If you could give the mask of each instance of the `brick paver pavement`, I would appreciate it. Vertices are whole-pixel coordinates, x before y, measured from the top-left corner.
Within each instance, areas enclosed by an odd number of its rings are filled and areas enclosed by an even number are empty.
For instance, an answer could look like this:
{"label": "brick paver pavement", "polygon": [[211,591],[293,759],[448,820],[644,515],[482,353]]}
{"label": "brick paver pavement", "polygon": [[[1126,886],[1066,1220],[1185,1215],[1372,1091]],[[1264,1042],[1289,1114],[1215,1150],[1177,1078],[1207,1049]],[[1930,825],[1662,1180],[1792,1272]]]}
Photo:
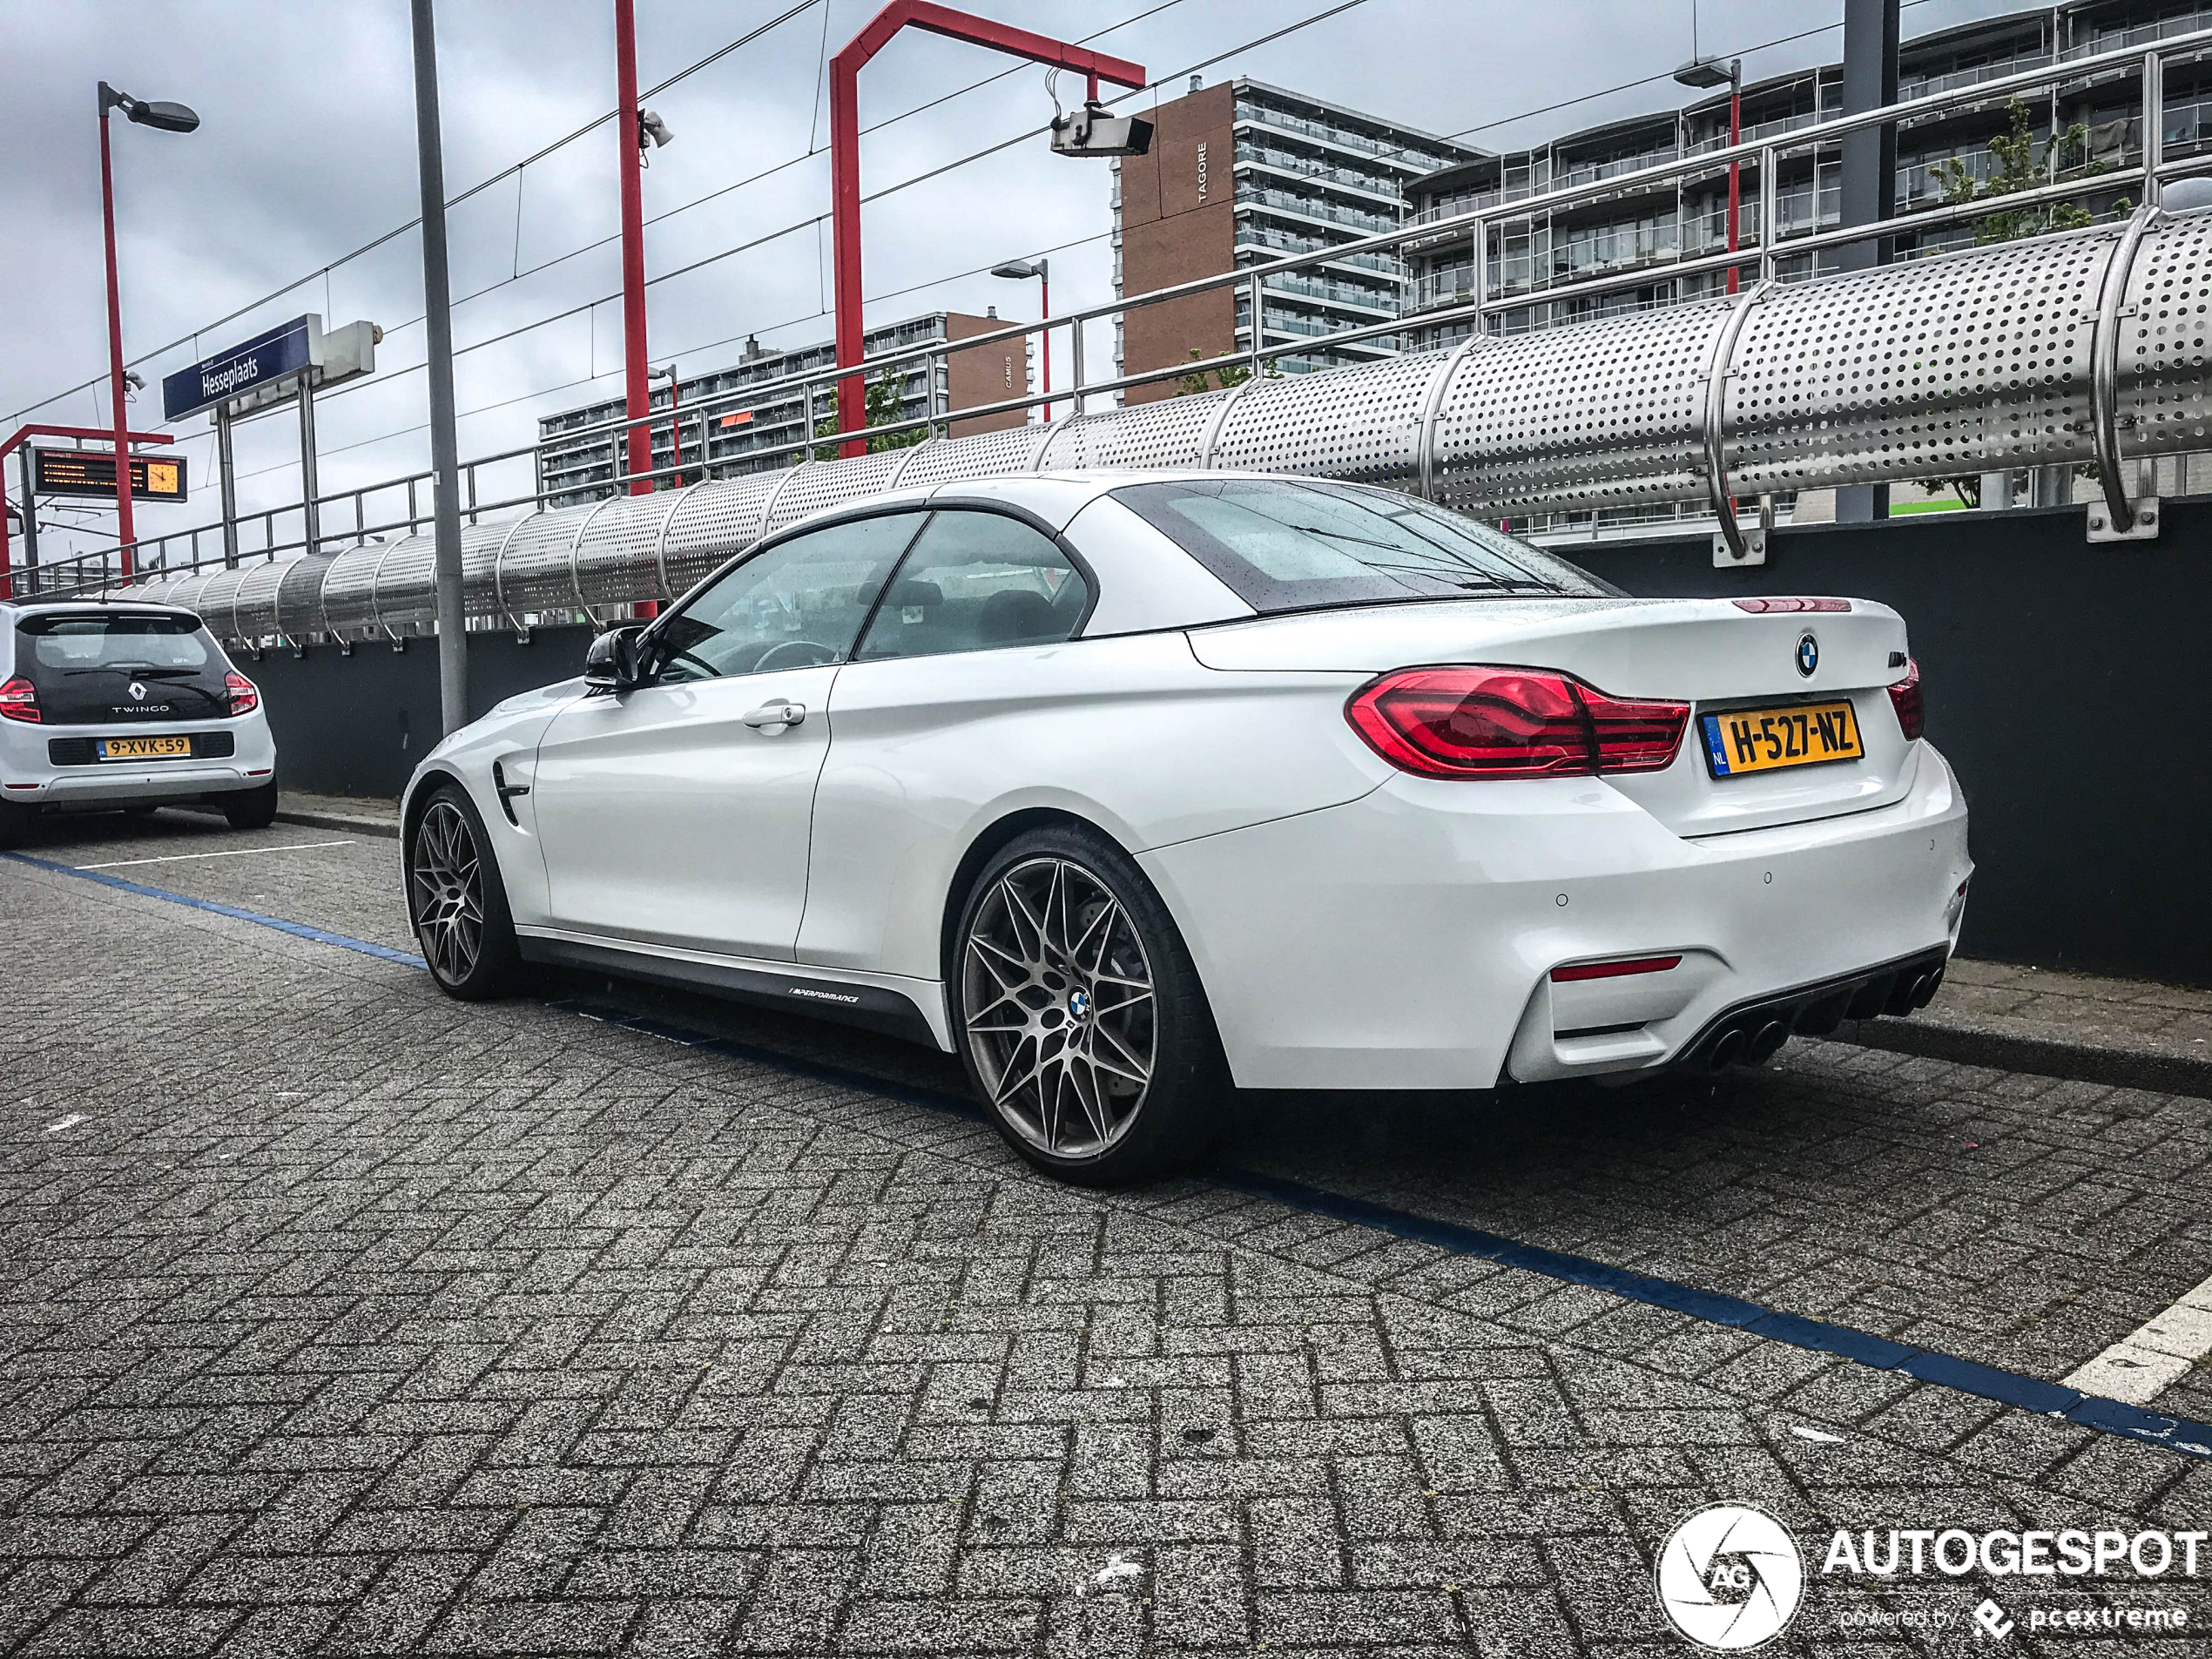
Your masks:
{"label": "brick paver pavement", "polygon": [[[1679,1651],[1649,1589],[1651,1554],[1677,1517],[1713,1499],[1762,1503],[1810,1541],[1833,1527],[2205,1526],[2212,1466],[1190,1181],[1119,1195],[1085,1194],[1031,1177],[983,1127],[879,1089],[681,1047],[535,1001],[462,1008],[409,969],[15,864],[0,865],[9,1066],[0,1093],[0,1649],[41,1653],[1103,1653],[1177,1650]],[[1816,1047],[1736,1092],[1551,1097],[1563,1124],[1511,1106],[1489,1142],[1440,1102],[1397,1103],[1359,1130],[1309,1101],[1242,1130],[1232,1157],[1720,1289],[2027,1361],[1989,1325],[2042,1277],[2078,1279],[2108,1324],[2207,1259],[2203,1104]],[[182,891],[235,881],[287,914],[370,936],[385,845],[282,879],[253,859],[118,871]],[[1824,1649],[1867,1592],[1820,1581],[1784,1646]],[[866,1039],[845,1056],[941,1088],[938,1061]],[[1992,1123],[2002,1161],[1907,1154],[1923,1132],[1974,1141]],[[2212,1611],[2195,1590],[2122,1581],[2104,1599]],[[2013,1587],[1972,1579],[1924,1587],[1954,1612]],[[752,1035],[771,1023],[735,1010],[686,1010]],[[842,1041],[787,1025],[792,1050]]]}

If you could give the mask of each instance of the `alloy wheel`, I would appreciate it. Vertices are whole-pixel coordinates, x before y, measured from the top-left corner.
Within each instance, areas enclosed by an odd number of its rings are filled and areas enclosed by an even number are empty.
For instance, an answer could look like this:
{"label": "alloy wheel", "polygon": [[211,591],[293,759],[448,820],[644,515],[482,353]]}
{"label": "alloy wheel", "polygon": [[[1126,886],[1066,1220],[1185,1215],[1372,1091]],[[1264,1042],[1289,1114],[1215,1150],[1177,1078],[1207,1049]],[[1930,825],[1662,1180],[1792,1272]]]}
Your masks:
{"label": "alloy wheel", "polygon": [[1011,1128],[1042,1152],[1062,1159],[1094,1157],[1118,1143],[1135,1123],[1151,1082],[1157,1054],[1156,1007],[1150,964],[1129,910],[1096,874],[1068,859],[1047,856],[1028,860],[1001,874],[975,911],[962,947],[962,997],[967,1042],[994,1104]]}
{"label": "alloy wheel", "polygon": [[484,915],[480,855],[472,826],[459,808],[449,800],[437,800],[427,810],[417,832],[412,872],[416,931],[431,968],[445,984],[462,984],[475,968],[482,948]]}

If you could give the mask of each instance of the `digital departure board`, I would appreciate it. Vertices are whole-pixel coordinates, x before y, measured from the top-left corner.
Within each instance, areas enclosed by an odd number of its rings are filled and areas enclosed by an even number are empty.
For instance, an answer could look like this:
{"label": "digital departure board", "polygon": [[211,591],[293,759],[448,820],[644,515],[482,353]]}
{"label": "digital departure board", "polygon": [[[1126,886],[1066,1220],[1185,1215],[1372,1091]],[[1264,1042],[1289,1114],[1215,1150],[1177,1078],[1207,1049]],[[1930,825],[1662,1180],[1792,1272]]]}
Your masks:
{"label": "digital departure board", "polygon": [[[115,499],[117,493],[113,454],[105,450],[34,449],[34,490],[43,495]],[[189,495],[185,457],[179,455],[134,455],[129,460],[132,500],[185,502]]]}

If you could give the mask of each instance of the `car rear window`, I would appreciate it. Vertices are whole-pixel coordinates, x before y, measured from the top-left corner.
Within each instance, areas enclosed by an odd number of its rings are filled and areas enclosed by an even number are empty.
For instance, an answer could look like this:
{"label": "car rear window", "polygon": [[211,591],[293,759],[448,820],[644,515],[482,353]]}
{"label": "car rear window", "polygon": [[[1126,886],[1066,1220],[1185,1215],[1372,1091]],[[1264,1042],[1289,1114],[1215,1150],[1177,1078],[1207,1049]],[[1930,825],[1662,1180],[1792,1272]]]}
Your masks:
{"label": "car rear window", "polygon": [[196,618],[184,616],[96,614],[35,616],[18,621],[19,656],[44,669],[199,669],[214,661],[212,644]]}
{"label": "car rear window", "polygon": [[1392,491],[1313,481],[1225,479],[1132,484],[1110,493],[1164,533],[1260,613],[1423,599],[1500,597],[1574,597],[1615,596],[1620,590],[1565,561],[1487,526]]}

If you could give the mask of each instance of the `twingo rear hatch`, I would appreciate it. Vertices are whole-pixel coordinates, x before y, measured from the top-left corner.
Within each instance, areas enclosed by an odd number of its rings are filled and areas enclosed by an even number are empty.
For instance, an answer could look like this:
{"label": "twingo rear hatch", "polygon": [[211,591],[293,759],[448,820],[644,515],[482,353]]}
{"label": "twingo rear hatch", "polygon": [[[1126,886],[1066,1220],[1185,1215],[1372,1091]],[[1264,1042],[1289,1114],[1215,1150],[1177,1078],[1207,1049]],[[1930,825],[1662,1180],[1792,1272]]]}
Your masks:
{"label": "twingo rear hatch", "polygon": [[231,715],[230,664],[196,617],[185,613],[91,607],[78,610],[32,610],[18,617],[14,673],[31,685],[42,723],[51,727],[95,725],[138,726],[226,718]]}
{"label": "twingo rear hatch", "polygon": [[[1905,629],[1896,613],[1879,604],[1838,599],[1633,599],[1549,554],[1470,521],[1387,491],[1303,481],[1227,479],[1131,486],[1114,493],[1175,540],[1263,615],[1189,631],[1197,660],[1222,671],[1339,671],[1376,679],[1399,670],[1467,664],[1554,671],[1605,698],[1639,704],[1677,704],[1684,730],[1672,761],[1652,770],[1603,770],[1603,780],[1681,836],[1700,836],[1813,819],[1885,806],[1908,792],[1919,762],[1890,689],[1909,675]],[[1452,678],[1420,682],[1423,695],[1383,707],[1380,718],[1450,719]]]}

